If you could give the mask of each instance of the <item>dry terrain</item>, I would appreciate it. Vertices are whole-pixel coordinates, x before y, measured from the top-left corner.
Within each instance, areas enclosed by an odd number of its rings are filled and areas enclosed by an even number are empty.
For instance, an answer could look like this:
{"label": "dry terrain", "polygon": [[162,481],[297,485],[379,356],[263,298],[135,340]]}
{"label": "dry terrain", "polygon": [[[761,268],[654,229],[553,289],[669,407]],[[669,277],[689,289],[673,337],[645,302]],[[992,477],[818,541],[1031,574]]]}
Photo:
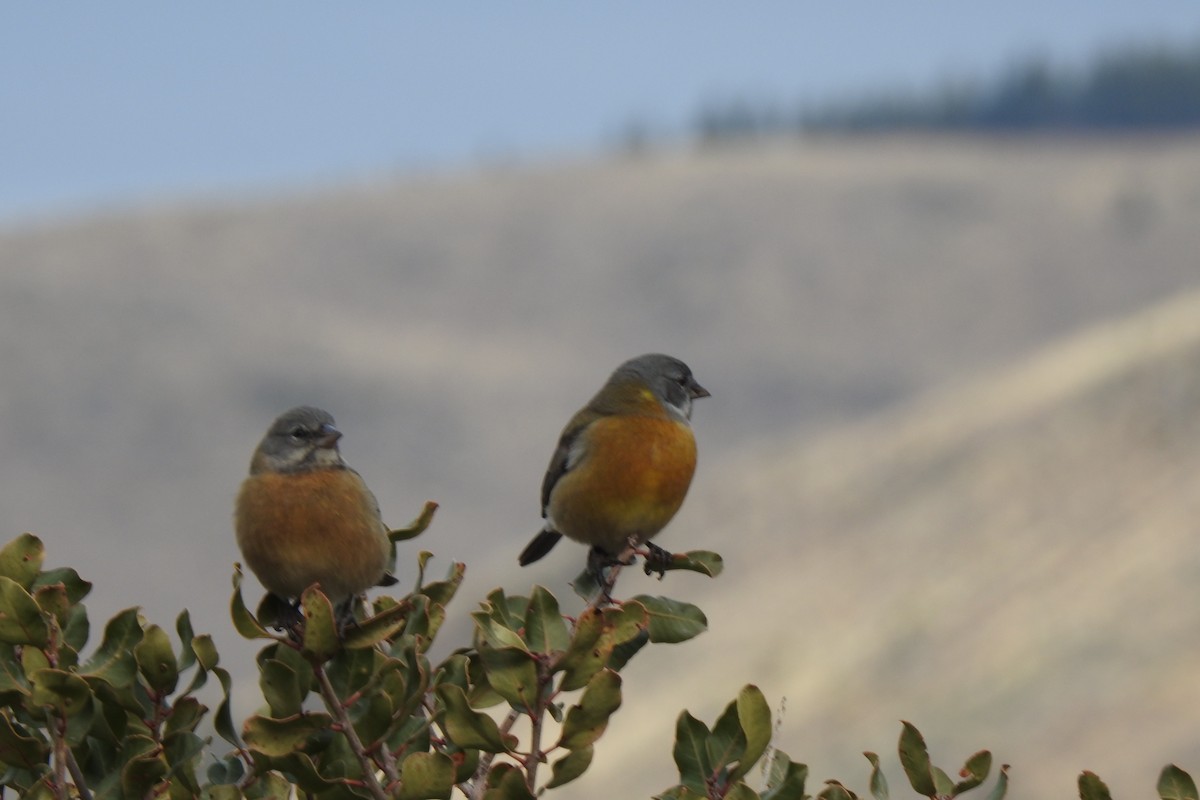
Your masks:
{"label": "dry terrain", "polygon": [[460,630],[475,602],[497,584],[521,593],[535,580],[561,590],[583,559],[570,545],[522,572],[514,556],[538,524],[537,489],[560,426],[623,358],[656,349],[684,357],[713,396],[695,409],[702,459],[691,498],[661,543],[722,551],[729,568],[716,582],[672,573],[662,586],[630,573],[620,589],[683,596],[708,610],[712,629],[698,640],[633,662],[626,701],[588,776],[559,797],[645,797],[670,782],[669,732],[681,707],[710,717],[746,682],[756,682],[782,707],[781,747],[815,771],[865,790],[864,748],[891,754],[902,717],[924,729],[937,760],[949,768],[982,746],[1013,765],[1018,797],[1069,797],[1078,769],[1097,770],[1121,796],[1145,796],[1168,758],[1200,774],[1196,581],[1200,560],[1191,546],[1200,504],[1200,351],[1194,321],[1200,318],[1200,140],[1052,140],[864,139],[815,141],[398,178],[289,196],[130,209],[0,231],[0,503],[5,540],[27,529],[46,539],[51,565],[72,564],[94,581],[93,622],[135,603],[162,624],[186,606],[242,679],[240,714],[253,708],[252,648],[236,639],[225,614],[232,561],[231,501],[257,439],[276,412],[302,402],[329,407],[345,432],[342,449],[377,492],[388,520],[403,524],[429,497],[443,504],[432,530],[417,546],[468,564],[468,581],[450,612]]}

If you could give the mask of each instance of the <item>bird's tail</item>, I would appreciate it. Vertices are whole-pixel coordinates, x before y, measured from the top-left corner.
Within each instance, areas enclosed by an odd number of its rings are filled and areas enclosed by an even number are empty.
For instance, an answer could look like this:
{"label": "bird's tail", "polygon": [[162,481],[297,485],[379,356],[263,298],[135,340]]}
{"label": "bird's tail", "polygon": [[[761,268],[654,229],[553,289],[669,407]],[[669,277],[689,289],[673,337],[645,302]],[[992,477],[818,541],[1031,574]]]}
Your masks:
{"label": "bird's tail", "polygon": [[518,559],[520,566],[525,566],[538,560],[547,554],[556,544],[563,535],[558,532],[547,528],[539,532],[520,554]]}

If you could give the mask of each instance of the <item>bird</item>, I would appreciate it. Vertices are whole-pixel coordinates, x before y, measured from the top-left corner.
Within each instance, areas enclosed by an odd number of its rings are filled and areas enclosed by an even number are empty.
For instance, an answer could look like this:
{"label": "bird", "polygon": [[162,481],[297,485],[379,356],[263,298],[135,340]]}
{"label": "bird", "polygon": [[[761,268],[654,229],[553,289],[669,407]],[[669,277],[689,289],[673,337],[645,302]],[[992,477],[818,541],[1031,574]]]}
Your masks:
{"label": "bird", "polygon": [[341,624],[353,619],[353,600],[371,586],[395,584],[388,569],[393,549],[376,500],[360,475],[345,463],[337,445],[342,435],[329,411],[303,405],[282,413],[272,423],[253,454],[248,475],[242,484],[235,503],[235,531],[238,548],[266,591],[290,611],[282,628],[299,623],[298,597],[315,583],[334,605]]}
{"label": "bird", "polygon": [[671,554],[648,542],[672,520],[687,494],[696,466],[696,443],[690,422],[693,400],[711,396],[697,381],[683,360],[654,352],[628,360],[617,367],[597,394],[571,418],[561,433],[543,480],[541,495],[543,527],[518,556],[519,565],[526,566],[545,556],[563,536],[589,546],[588,569],[603,586],[603,568],[633,562],[626,558],[646,545],[648,571],[661,571]]}

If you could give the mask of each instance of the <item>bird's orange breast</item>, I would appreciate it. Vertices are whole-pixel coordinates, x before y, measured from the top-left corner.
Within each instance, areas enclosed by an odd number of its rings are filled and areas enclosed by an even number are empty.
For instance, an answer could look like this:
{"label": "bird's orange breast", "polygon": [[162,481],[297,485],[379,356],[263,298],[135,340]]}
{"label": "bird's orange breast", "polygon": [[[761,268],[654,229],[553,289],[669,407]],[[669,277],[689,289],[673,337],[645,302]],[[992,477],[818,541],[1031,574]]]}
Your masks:
{"label": "bird's orange breast", "polygon": [[235,525],[238,544],[248,564],[268,591],[285,598],[295,597],[313,583],[320,583],[323,591],[335,602],[368,589],[382,577],[391,548],[374,498],[359,475],[350,469],[324,469],[288,474],[264,472],[245,479],[236,502]]}
{"label": "bird's orange breast", "polygon": [[559,479],[550,493],[547,514],[554,528],[572,539],[597,546],[614,555],[621,551],[631,536],[643,543],[659,532],[678,511],[688,491],[696,467],[696,445],[691,429],[685,424],[665,417],[635,416],[600,417],[579,435],[583,450],[578,462]]}

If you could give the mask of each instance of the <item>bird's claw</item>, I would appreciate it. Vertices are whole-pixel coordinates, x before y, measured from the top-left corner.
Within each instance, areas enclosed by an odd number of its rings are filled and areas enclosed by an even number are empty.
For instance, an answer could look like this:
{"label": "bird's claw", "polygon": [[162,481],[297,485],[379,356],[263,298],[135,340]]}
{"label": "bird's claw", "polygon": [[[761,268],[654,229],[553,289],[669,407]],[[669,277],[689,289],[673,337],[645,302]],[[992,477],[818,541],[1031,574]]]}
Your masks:
{"label": "bird's claw", "polygon": [[656,573],[661,581],[666,571],[674,559],[673,554],[663,548],[647,541],[645,545],[646,549],[644,555],[645,561],[643,569],[646,575]]}

